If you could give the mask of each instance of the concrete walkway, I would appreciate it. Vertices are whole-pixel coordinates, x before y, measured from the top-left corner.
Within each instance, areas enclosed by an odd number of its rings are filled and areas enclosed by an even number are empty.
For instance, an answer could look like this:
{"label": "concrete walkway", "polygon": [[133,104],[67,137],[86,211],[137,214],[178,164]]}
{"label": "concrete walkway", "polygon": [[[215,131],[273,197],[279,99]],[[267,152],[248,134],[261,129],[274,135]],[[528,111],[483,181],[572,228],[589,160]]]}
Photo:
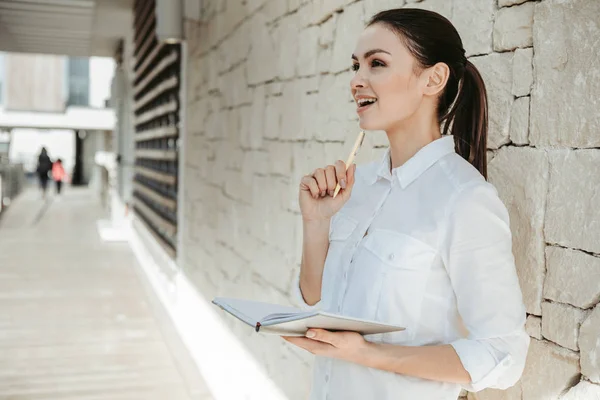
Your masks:
{"label": "concrete walkway", "polygon": [[197,370],[174,331],[170,321],[140,275],[135,258],[126,243],[102,243],[96,229],[96,220],[104,216],[98,202],[88,190],[70,190],[62,198],[43,201],[37,191],[30,190],[21,195],[0,218],[0,400],[123,400],[127,399],[152,400],[207,400],[211,398]]}

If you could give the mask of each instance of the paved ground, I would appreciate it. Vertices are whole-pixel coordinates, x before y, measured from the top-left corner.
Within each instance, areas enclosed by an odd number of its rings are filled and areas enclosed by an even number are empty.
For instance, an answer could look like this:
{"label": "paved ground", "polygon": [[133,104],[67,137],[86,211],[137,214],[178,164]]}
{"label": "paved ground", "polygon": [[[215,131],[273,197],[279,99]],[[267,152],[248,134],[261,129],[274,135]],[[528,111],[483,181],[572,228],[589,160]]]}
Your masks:
{"label": "paved ground", "polygon": [[43,201],[37,192],[30,190],[21,195],[0,218],[0,400],[130,400],[207,400],[211,398],[199,374],[175,333],[169,320],[138,271],[136,261],[127,243],[102,243],[96,231],[96,219],[104,217],[98,203],[88,190],[68,190],[62,198]]}

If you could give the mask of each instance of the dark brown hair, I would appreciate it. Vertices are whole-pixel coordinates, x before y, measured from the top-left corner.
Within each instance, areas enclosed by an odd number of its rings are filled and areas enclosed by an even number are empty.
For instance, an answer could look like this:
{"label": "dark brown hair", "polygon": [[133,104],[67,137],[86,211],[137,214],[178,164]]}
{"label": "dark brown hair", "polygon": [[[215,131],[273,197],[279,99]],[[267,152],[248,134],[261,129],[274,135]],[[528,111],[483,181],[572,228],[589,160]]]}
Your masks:
{"label": "dark brown hair", "polygon": [[487,96],[484,82],[476,67],[466,58],[461,38],[452,23],[444,17],[434,12],[418,9],[405,8],[383,11],[372,17],[367,26],[379,23],[383,24],[399,35],[400,38],[415,58],[422,69],[430,67],[440,62],[449,66],[450,75],[439,102],[437,111],[439,123],[443,125],[443,136],[449,133],[454,136],[456,152],[479,170],[487,180],[487,169],[486,154],[488,123]]}

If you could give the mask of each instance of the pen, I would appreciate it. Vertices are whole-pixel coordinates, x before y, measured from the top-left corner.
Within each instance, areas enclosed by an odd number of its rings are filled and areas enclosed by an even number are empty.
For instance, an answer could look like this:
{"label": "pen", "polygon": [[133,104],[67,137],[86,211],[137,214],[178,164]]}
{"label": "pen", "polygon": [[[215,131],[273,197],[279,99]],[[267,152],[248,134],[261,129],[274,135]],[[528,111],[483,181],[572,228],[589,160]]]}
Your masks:
{"label": "pen", "polygon": [[[346,163],[346,170],[349,168],[358,152],[364,140],[365,135],[364,131],[360,131],[360,132],[356,140],[353,148],[351,153],[350,154]],[[333,197],[334,198],[336,197],[341,188],[341,187],[338,182],[336,186]]]}

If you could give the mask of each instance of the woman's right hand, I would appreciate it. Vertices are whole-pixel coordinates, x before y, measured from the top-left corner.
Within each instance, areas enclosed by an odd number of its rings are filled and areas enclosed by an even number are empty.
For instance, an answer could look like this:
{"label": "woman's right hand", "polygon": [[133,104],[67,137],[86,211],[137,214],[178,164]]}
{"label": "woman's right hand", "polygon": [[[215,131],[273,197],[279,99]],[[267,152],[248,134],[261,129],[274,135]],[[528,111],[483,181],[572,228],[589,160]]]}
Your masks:
{"label": "woman's right hand", "polygon": [[[355,176],[356,164],[353,164],[346,172],[346,165],[343,161],[339,160],[333,165],[329,165],[324,168],[318,168],[312,174],[304,176],[301,180],[299,194],[299,203],[302,215],[303,221],[312,221],[325,220],[330,218],[341,209],[346,202],[350,199],[351,192],[355,181]],[[336,186],[340,182],[341,189],[335,199],[333,196]]]}

